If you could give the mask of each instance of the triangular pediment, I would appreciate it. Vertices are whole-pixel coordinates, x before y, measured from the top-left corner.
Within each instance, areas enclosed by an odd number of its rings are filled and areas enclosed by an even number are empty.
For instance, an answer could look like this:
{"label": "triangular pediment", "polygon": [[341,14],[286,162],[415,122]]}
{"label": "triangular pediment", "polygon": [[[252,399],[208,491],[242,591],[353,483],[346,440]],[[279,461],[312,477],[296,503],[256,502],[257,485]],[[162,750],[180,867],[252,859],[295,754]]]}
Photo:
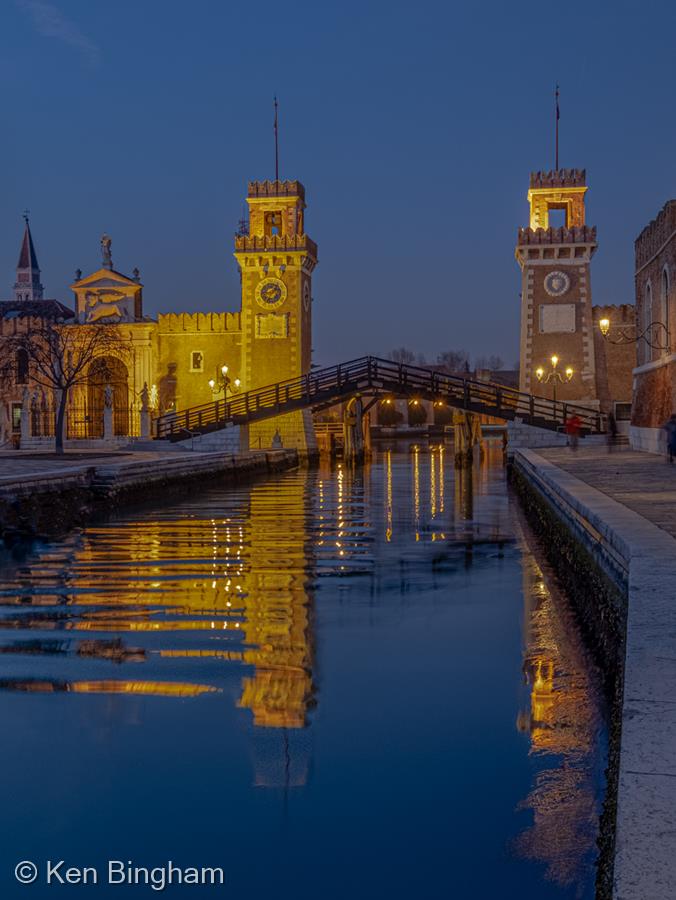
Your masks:
{"label": "triangular pediment", "polygon": [[139,282],[129,278],[113,270],[103,268],[71,285],[71,289],[75,291],[85,288],[114,287],[119,286],[139,288],[143,287]]}

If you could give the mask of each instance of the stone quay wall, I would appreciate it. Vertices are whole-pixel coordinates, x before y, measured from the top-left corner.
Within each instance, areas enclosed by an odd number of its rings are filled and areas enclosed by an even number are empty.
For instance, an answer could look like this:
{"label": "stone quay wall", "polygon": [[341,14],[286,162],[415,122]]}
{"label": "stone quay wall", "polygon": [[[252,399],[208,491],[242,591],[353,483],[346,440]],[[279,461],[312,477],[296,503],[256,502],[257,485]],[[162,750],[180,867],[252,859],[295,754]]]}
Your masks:
{"label": "stone quay wall", "polygon": [[121,507],[175,496],[220,482],[237,481],[260,477],[297,467],[301,460],[296,450],[284,450],[244,453],[235,455],[218,452],[174,454],[168,457],[148,454],[151,458],[139,459],[140,454],[120,459],[105,457],[105,461],[63,466],[37,472],[0,477],[0,532],[5,543],[32,537],[54,537],[97,517],[103,516]]}
{"label": "stone quay wall", "polygon": [[530,450],[516,450],[510,474],[533,527],[545,540],[546,552],[576,609],[583,630],[605,676],[611,711],[606,795],[600,830],[596,900],[666,900],[673,897],[676,868],[673,835],[673,810],[676,805],[676,770],[673,765],[675,685],[671,671],[669,644],[674,628],[671,602],[676,575],[676,540],[663,529]]}

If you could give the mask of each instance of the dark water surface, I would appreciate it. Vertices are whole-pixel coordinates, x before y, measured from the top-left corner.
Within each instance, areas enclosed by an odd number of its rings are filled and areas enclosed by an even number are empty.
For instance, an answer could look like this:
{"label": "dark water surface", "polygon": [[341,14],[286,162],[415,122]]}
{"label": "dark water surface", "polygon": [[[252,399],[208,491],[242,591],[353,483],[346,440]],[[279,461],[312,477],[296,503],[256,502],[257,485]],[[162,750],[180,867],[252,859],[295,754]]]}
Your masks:
{"label": "dark water surface", "polygon": [[[596,829],[603,789],[605,722],[595,674],[570,615],[530,536],[524,535],[496,448],[472,472],[455,472],[449,448],[378,450],[370,466],[289,473],[253,486],[207,488],[188,500],[128,514],[41,548],[19,561],[6,557],[0,570],[0,718],[2,722],[1,897],[158,895],[149,887],[107,885],[107,859],[143,866],[222,866],[226,887],[167,887],[165,894],[282,900],[313,898],[518,898],[522,900],[593,898]],[[47,859],[98,869],[98,885],[43,885]],[[39,863],[40,877],[32,888],[17,885],[12,870],[24,858]]]}

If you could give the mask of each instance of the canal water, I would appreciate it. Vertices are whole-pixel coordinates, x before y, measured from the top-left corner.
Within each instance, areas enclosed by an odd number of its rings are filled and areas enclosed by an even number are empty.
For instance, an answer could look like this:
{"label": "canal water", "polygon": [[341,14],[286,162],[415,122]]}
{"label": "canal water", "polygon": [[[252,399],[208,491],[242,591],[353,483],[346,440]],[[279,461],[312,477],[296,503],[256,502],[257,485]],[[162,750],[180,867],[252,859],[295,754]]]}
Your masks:
{"label": "canal water", "polygon": [[12,872],[19,860],[35,861],[42,876],[46,859],[98,870],[98,884],[70,889],[99,896],[154,895],[150,888],[106,884],[108,859],[145,867],[223,867],[225,887],[167,887],[165,894],[282,900],[319,898],[591,900],[606,748],[605,716],[597,678],[566,603],[508,491],[498,446],[471,470],[455,471],[451,447],[382,445],[365,468],[331,467],[287,473],[250,486],[209,486],[182,501],[137,510],[2,561],[0,609],[1,830],[3,841],[0,893],[7,897],[52,896],[46,888],[18,886]]}

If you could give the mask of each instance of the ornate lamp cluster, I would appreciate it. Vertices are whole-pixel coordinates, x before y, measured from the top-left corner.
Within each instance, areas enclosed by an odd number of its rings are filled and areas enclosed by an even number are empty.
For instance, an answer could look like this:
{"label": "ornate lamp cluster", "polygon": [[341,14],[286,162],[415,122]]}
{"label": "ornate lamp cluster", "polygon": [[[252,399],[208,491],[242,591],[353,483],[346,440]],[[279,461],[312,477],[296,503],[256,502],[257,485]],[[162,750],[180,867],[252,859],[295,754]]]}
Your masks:
{"label": "ornate lamp cluster", "polygon": [[557,355],[552,355],[550,359],[551,365],[551,369],[547,372],[541,366],[536,369],[535,373],[539,382],[547,384],[552,382],[553,388],[553,400],[556,404],[556,387],[557,383],[563,384],[572,380],[574,373],[573,367],[567,366],[563,373],[557,369],[559,358]]}
{"label": "ornate lamp cluster", "polygon": [[231,379],[228,375],[229,367],[224,364],[216,374],[216,378],[210,379],[208,383],[214,397],[222,392],[226,400],[229,393],[237,393],[241,385],[240,378]]}

